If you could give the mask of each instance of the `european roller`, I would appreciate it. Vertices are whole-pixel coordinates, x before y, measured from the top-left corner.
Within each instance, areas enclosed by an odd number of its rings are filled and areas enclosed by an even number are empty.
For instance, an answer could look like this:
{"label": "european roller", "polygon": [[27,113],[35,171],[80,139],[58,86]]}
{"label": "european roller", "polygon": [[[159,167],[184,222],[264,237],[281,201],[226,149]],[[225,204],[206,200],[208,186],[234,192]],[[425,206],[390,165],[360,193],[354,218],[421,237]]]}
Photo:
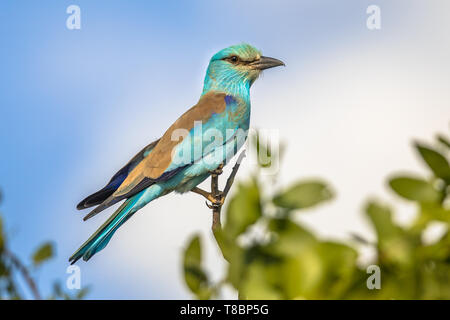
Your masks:
{"label": "european roller", "polygon": [[97,206],[83,219],[86,220],[120,201],[125,200],[121,206],[110,217],[69,259],[72,264],[81,258],[86,261],[106,246],[117,229],[138,211],[150,202],[173,191],[180,193],[199,190],[196,186],[206,179],[234,156],[245,142],[249,128],[250,114],[250,88],[264,69],[285,65],[282,61],[273,58],[262,56],[261,52],[248,44],[239,44],[224,49],[215,54],[210,60],[205,77],[203,90],[198,103],[178,118],[159,139],[151,143],[143,149],[115,174],[104,188],[81,201],[77,206],[79,210]]}

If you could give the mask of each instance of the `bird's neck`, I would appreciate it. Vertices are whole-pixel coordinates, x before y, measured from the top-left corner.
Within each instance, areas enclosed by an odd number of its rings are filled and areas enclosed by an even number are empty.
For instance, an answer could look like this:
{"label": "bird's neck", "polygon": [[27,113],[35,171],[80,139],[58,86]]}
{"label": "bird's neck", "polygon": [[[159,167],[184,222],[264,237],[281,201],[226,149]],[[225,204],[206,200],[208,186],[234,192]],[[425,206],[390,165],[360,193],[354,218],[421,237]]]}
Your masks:
{"label": "bird's neck", "polygon": [[240,98],[246,102],[250,104],[250,89],[251,85],[250,81],[241,80],[237,81],[227,81],[227,79],[220,79],[214,78],[207,74],[205,78],[202,96],[208,92],[213,91],[217,91],[226,93],[227,95],[231,95],[235,97]]}

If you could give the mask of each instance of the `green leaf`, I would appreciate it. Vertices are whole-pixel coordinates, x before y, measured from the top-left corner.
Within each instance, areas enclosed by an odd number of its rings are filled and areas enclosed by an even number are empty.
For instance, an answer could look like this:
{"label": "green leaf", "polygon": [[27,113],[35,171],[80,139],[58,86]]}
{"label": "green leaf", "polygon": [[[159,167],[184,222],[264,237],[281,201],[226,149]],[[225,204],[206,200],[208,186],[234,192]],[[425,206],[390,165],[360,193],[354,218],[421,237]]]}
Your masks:
{"label": "green leaf", "polygon": [[319,244],[318,250],[323,266],[323,276],[321,280],[320,291],[320,296],[317,298],[323,298],[327,297],[332,299],[337,298],[345,291],[352,281],[352,277],[356,269],[356,263],[358,255],[356,250],[344,244],[330,241],[324,241]]}
{"label": "green leaf", "polygon": [[227,273],[227,281],[232,285],[233,285],[235,289],[239,289],[240,284],[245,275],[246,269],[247,268],[244,249],[243,249],[238,246],[234,246],[233,249],[229,252],[228,259],[229,263]]}
{"label": "green leaf", "polygon": [[285,295],[289,299],[302,299],[315,298],[316,294],[324,275],[324,266],[317,248],[318,248],[318,243],[313,243],[312,245],[306,246],[293,257],[286,258],[281,266],[280,277],[281,286]]}
{"label": "green leaf", "polygon": [[440,193],[429,183],[427,181],[417,178],[400,176],[390,179],[389,184],[393,191],[402,197],[409,200],[416,201],[424,203],[429,203],[438,202],[441,197]]}
{"label": "green leaf", "polygon": [[286,256],[295,256],[299,254],[304,248],[316,243],[316,237],[310,232],[297,224],[293,222],[288,219],[273,219],[269,222],[268,229],[273,233],[275,237],[275,241],[270,245],[270,249],[278,254]]}
{"label": "green leaf", "polygon": [[53,257],[54,253],[54,248],[52,243],[48,242],[42,245],[37,249],[33,255],[32,259],[35,266],[37,266],[44,262]]}
{"label": "green leaf", "polygon": [[247,275],[243,282],[239,291],[240,298],[251,300],[277,300],[282,299],[281,293],[279,291],[275,286],[274,283],[278,281],[279,275],[278,269],[274,268],[263,263],[259,261],[256,261],[249,265]]}
{"label": "green leaf", "polygon": [[[249,247],[242,248],[236,245],[231,252],[227,274],[227,281],[233,285],[240,293],[240,298],[249,298],[248,293],[243,292],[246,290],[241,290],[245,285],[250,275],[252,266],[256,264],[260,264],[264,265],[271,275],[274,275],[274,268],[281,259],[268,251],[267,248],[258,244],[256,244]],[[279,272],[275,272],[275,277],[270,277],[271,281],[271,285],[273,286]]]}
{"label": "green leaf", "polygon": [[[7,277],[9,273],[8,266],[5,265],[5,262],[7,261],[2,261],[0,258],[0,278],[5,277]],[[0,292],[1,294],[1,290],[0,288]]]}
{"label": "green leaf", "polygon": [[201,253],[201,248],[200,239],[198,235],[195,235],[191,240],[186,250],[185,249],[184,263],[190,265],[200,265],[201,263],[202,258]]}
{"label": "green leaf", "polygon": [[395,226],[392,220],[392,212],[388,207],[373,201],[372,201],[367,204],[365,211],[376,231],[378,239],[384,239],[388,237],[396,236],[398,234],[399,230],[397,226]]}
{"label": "green leaf", "polygon": [[238,250],[239,248],[238,244],[234,241],[236,239],[232,239],[229,237],[224,233],[224,229],[220,228],[216,228],[218,229],[213,230],[213,234],[217,243],[218,246],[224,258],[229,262],[232,257],[231,257],[233,250]]}
{"label": "green leaf", "polygon": [[233,241],[241,234],[245,232],[247,228],[256,222],[261,217],[262,213],[259,190],[256,181],[252,180],[249,184],[240,184],[235,196],[231,200],[227,208],[226,219],[224,227],[224,234]]}
{"label": "green leaf", "polygon": [[439,142],[448,148],[450,148],[450,141],[445,137],[441,135],[438,135],[437,138]]}
{"label": "green leaf", "polygon": [[412,257],[414,244],[415,242],[413,238],[408,236],[405,231],[395,224],[392,219],[392,211],[387,207],[375,202],[369,202],[366,208],[366,213],[373,225],[377,234],[378,242],[379,258],[382,263],[394,263],[403,266],[411,266],[413,263]]}
{"label": "green leaf", "polygon": [[309,231],[287,218],[274,218],[269,221],[268,228],[273,237],[273,241],[268,245],[266,251],[282,258],[282,262],[279,267],[278,278],[279,276],[279,285],[283,290],[284,297],[288,299],[299,299],[312,297],[311,291],[314,291],[322,276],[322,265],[317,250],[318,241],[314,235]]}
{"label": "green leaf", "polygon": [[450,167],[449,163],[445,157],[437,151],[423,145],[416,143],[416,147],[422,157],[429,167],[437,177],[441,178],[446,181],[450,181]]}
{"label": "green leaf", "polygon": [[450,263],[448,263],[450,258],[450,231],[446,231],[437,242],[421,247],[419,253],[421,257],[427,259],[436,261],[447,262],[450,268]]}
{"label": "green leaf", "polygon": [[274,204],[280,207],[290,209],[302,209],[314,206],[322,202],[329,200],[333,197],[333,193],[329,187],[324,183],[320,181],[305,181],[299,182],[289,188],[285,191],[275,196],[273,200]]}
{"label": "green leaf", "polygon": [[202,261],[202,255],[201,248],[200,239],[198,235],[193,237],[184,253],[184,275],[185,281],[190,290],[200,299],[209,299],[211,292],[210,288],[208,286],[208,278],[201,265]]}

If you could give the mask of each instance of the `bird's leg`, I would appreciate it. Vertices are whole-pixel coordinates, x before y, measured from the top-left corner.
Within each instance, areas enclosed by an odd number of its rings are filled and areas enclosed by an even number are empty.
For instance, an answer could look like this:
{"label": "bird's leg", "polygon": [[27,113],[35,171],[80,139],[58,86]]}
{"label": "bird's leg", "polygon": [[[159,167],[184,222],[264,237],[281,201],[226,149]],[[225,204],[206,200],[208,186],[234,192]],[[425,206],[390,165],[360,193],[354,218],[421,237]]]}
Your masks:
{"label": "bird's leg", "polygon": [[221,164],[214,170],[210,171],[211,175],[214,176],[214,175],[218,176],[222,174],[223,172],[223,166],[225,165]]}
{"label": "bird's leg", "polygon": [[223,173],[223,164],[220,164],[215,170],[211,171],[211,195],[214,200],[210,202],[212,202],[212,206],[207,206],[211,209],[215,208],[213,207],[220,208],[223,204],[225,199],[224,197],[224,193],[221,191],[219,189],[218,177]]}
{"label": "bird's leg", "polygon": [[210,205],[207,201],[206,204],[213,212],[213,221],[212,226],[213,232],[221,228],[220,215],[223,204],[227,195],[230,190],[233,183],[241,162],[245,156],[245,149],[240,155],[234,166],[230,175],[227,180],[226,185],[223,191],[220,191],[219,188],[218,178],[223,172],[223,163],[216,169],[211,171],[211,193],[195,186],[191,191],[201,195],[211,202]]}
{"label": "bird's leg", "polygon": [[223,163],[216,169],[211,171],[211,192],[207,192],[207,191],[197,187],[195,187],[190,191],[201,195],[209,201],[212,203],[210,204],[206,203],[209,209],[219,208],[223,205],[225,198],[223,192],[218,189],[218,176],[223,173]]}

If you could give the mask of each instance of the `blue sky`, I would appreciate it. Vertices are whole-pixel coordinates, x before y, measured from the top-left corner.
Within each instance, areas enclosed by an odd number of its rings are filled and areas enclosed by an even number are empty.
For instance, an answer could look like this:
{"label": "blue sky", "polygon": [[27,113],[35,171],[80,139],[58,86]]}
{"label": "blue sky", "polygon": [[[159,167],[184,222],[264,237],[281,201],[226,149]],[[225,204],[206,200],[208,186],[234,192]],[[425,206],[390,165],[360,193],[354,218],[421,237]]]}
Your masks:
{"label": "blue sky", "polygon": [[[208,59],[218,50],[235,43],[248,42],[261,49],[264,54],[282,59],[288,67],[267,72],[253,87],[253,127],[278,129],[289,147],[283,169],[298,176],[323,176],[333,181],[342,193],[333,210],[345,215],[330,217],[320,210],[304,220],[326,236],[344,236],[349,231],[369,232],[363,221],[358,222],[359,208],[366,196],[373,193],[385,196],[382,178],[392,170],[421,168],[410,153],[409,142],[414,136],[429,138],[434,132],[448,129],[449,46],[441,40],[448,39],[449,24],[444,16],[450,7],[440,1],[356,1],[231,1],[214,3],[210,1],[6,1],[0,3],[0,101],[1,111],[0,144],[1,151],[0,185],[5,197],[0,209],[6,219],[12,247],[24,260],[43,240],[55,240],[58,256],[36,274],[45,292],[52,279],[66,280],[67,257],[104,221],[105,215],[84,223],[74,206],[85,196],[99,188],[140,148],[159,136],[182,113],[198,100]],[[190,298],[180,278],[180,251],[190,234],[200,231],[209,240],[209,217],[201,200],[190,194],[184,198],[169,196],[143,210],[116,234],[109,247],[87,264],[81,263],[83,285],[92,285],[91,298]],[[379,4],[382,11],[382,30],[370,32],[366,27],[366,9],[369,4]],[[66,9],[71,3],[81,7],[81,30],[68,30]],[[208,262],[220,265],[213,245],[209,244]],[[179,201],[185,201],[186,212],[179,213]],[[288,183],[291,175],[285,174],[280,181]],[[355,178],[344,174],[356,170]],[[349,166],[348,153],[354,160]],[[373,170],[366,170],[368,160]],[[243,176],[252,170],[244,168]],[[388,165],[382,159],[392,159]]]}

